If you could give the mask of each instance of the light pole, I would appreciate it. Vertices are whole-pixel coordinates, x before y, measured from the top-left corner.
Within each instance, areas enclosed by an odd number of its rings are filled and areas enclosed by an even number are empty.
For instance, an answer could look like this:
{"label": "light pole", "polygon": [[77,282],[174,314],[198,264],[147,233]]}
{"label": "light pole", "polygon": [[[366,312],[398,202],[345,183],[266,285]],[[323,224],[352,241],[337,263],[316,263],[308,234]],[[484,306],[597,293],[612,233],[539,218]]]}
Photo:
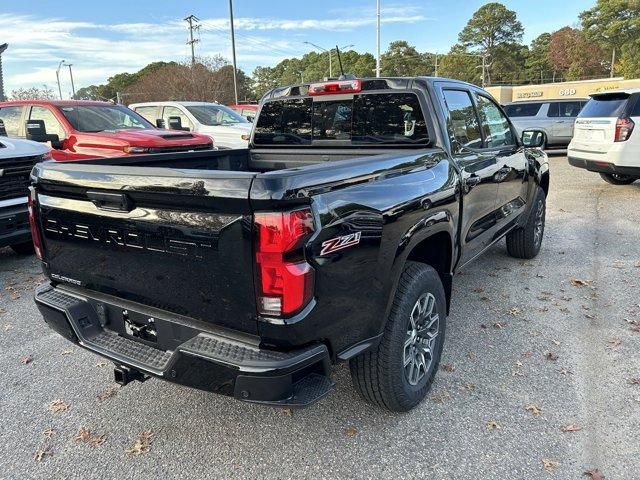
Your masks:
{"label": "light pole", "polygon": [[[311,42],[305,41],[304,44],[307,44],[312,46],[320,50],[328,53],[329,55],[329,77],[332,77],[332,53],[335,48],[327,49],[324,48],[316,44]],[[354,46],[353,44],[349,44],[339,48],[342,50],[346,48],[349,48]]]}
{"label": "light pole", "polygon": [[376,77],[379,78],[380,76],[380,68],[381,70],[380,63],[380,0],[377,0],[377,17],[376,24],[377,22],[376,35]]}
{"label": "light pole", "polygon": [[56,70],[57,86],[58,84],[59,94],[60,100],[62,100],[62,96],[60,80],[59,76],[60,72],[60,70],[65,61],[66,60],[61,60]]}
{"label": "light pole", "polygon": [[72,94],[74,98],[75,96],[75,89],[73,77],[72,72],[72,65],[74,64],[65,64],[69,69],[71,84],[72,90]]}
{"label": "light pole", "polygon": [[237,75],[236,57],[235,40],[234,26],[233,13],[233,7],[232,0],[229,0],[230,29],[231,36],[232,52],[233,74],[235,104],[238,104],[238,98]]}

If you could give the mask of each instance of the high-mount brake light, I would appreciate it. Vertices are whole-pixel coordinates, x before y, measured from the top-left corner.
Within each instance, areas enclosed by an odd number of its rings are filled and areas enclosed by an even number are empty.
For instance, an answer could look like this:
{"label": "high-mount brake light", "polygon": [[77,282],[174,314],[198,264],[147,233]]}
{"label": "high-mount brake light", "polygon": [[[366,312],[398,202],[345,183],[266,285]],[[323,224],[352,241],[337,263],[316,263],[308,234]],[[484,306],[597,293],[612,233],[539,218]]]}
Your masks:
{"label": "high-mount brake light", "polygon": [[635,124],[630,118],[626,117],[622,117],[617,119],[615,129],[615,142],[623,142],[627,140],[631,135],[633,131]]}
{"label": "high-mount brake light", "polygon": [[302,250],[305,240],[314,231],[312,211],[308,208],[287,212],[264,212],[255,214],[255,223],[257,234],[256,251],[255,255],[257,275],[256,290],[258,310],[261,315],[276,316],[293,314],[307,304],[313,296],[314,270],[305,260]]}
{"label": "high-mount brake light", "polygon": [[36,202],[34,199],[35,195],[35,191],[30,187],[30,192],[28,198],[28,216],[32,237],[35,252],[38,259],[42,260],[42,244],[40,235],[37,227],[36,218]]}
{"label": "high-mount brake light", "polygon": [[314,96],[336,94],[342,94],[357,93],[361,91],[361,80],[344,80],[342,81],[336,81],[310,84],[308,92],[310,96]]}

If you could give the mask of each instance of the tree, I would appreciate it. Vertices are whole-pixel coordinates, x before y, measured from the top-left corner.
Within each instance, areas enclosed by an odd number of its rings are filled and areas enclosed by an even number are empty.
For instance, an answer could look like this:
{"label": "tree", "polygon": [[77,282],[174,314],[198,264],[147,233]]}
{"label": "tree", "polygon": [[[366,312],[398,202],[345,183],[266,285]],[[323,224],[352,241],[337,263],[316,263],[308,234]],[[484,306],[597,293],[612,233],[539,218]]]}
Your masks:
{"label": "tree", "polygon": [[[640,75],[640,68],[634,67],[640,65],[640,53],[638,42],[640,38],[640,0],[598,0],[596,6],[579,14],[586,37],[596,42],[606,51],[608,55],[616,51],[620,62],[620,69],[624,71],[625,76],[635,76]],[[613,70],[616,71],[616,65],[613,65]]]}
{"label": "tree", "polygon": [[381,74],[384,76],[420,76],[433,75],[435,58],[432,54],[424,53],[419,53],[414,46],[403,40],[391,42],[386,52],[381,55]]}
{"label": "tree", "polygon": [[10,100],[54,100],[58,98],[52,89],[45,85],[41,88],[34,87],[26,89],[24,88],[20,88],[12,91],[10,95]]}
{"label": "tree", "polygon": [[480,59],[474,56],[470,56],[468,51],[461,44],[457,44],[452,47],[447,55],[440,56],[438,61],[439,65],[438,70],[438,76],[452,78],[480,85],[481,83],[481,73],[478,68]]}
{"label": "tree", "polygon": [[594,42],[587,39],[583,31],[569,27],[565,27],[551,34],[549,48],[549,56],[550,62],[554,70],[561,72],[566,80],[574,80],[591,77],[600,76],[606,74],[607,66],[605,56],[599,46]]}
{"label": "tree", "polygon": [[492,2],[484,5],[477,10],[457,38],[461,45],[470,51],[478,54],[489,55],[489,62],[487,70],[487,82],[490,83],[492,76],[500,62],[507,63],[514,63],[505,59],[505,55],[512,56],[512,60],[518,56],[508,46],[519,45],[524,31],[522,25],[517,19],[516,13],[500,3]]}
{"label": "tree", "polygon": [[528,80],[540,80],[540,83],[544,83],[545,79],[549,78],[553,76],[553,68],[550,61],[550,53],[551,33],[543,33],[534,39],[531,43],[527,57],[525,61],[526,75]]}

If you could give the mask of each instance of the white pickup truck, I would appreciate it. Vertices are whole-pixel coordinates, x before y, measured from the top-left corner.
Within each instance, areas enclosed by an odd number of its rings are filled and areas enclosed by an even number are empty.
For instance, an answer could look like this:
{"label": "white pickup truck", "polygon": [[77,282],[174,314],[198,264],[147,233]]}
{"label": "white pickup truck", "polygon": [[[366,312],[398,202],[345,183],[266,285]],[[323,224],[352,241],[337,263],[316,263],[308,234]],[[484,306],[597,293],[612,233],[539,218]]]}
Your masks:
{"label": "white pickup truck", "polygon": [[[17,253],[24,254],[33,252],[33,247],[28,217],[28,189],[30,178],[30,173],[34,164],[51,158],[47,146],[33,141],[16,139],[0,136],[0,248],[9,246]],[[5,133],[3,123],[0,121],[0,134]]]}
{"label": "white pickup truck", "polygon": [[160,128],[166,128],[176,130],[186,130],[208,135],[213,139],[215,148],[248,148],[248,142],[253,124],[245,118],[226,106],[215,103],[179,101],[164,101],[156,102],[137,103],[129,105],[130,108]]}

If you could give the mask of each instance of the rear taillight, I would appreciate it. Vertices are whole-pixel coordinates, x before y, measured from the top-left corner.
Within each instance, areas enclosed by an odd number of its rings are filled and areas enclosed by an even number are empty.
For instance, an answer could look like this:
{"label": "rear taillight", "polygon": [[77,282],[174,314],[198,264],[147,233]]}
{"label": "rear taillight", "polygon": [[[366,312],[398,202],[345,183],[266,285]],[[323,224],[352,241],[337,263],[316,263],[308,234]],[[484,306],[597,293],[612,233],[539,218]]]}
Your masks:
{"label": "rear taillight", "polygon": [[361,91],[361,80],[346,80],[344,81],[318,83],[314,83],[309,85],[308,95],[313,96],[335,94],[340,94],[357,93]]}
{"label": "rear taillight", "polygon": [[255,222],[257,234],[256,249],[256,258],[257,282],[256,289],[259,314],[273,316],[290,315],[299,310],[309,302],[313,295],[314,269],[305,261],[303,249],[305,241],[314,230],[312,213],[309,208],[287,212],[255,213]]}
{"label": "rear taillight", "polygon": [[622,142],[628,140],[632,133],[634,128],[635,124],[630,118],[622,117],[617,119],[615,129],[615,142]]}
{"label": "rear taillight", "polygon": [[33,243],[35,252],[37,257],[42,261],[42,244],[39,232],[36,221],[36,210],[35,191],[31,187],[30,192],[28,199],[28,214]]}

